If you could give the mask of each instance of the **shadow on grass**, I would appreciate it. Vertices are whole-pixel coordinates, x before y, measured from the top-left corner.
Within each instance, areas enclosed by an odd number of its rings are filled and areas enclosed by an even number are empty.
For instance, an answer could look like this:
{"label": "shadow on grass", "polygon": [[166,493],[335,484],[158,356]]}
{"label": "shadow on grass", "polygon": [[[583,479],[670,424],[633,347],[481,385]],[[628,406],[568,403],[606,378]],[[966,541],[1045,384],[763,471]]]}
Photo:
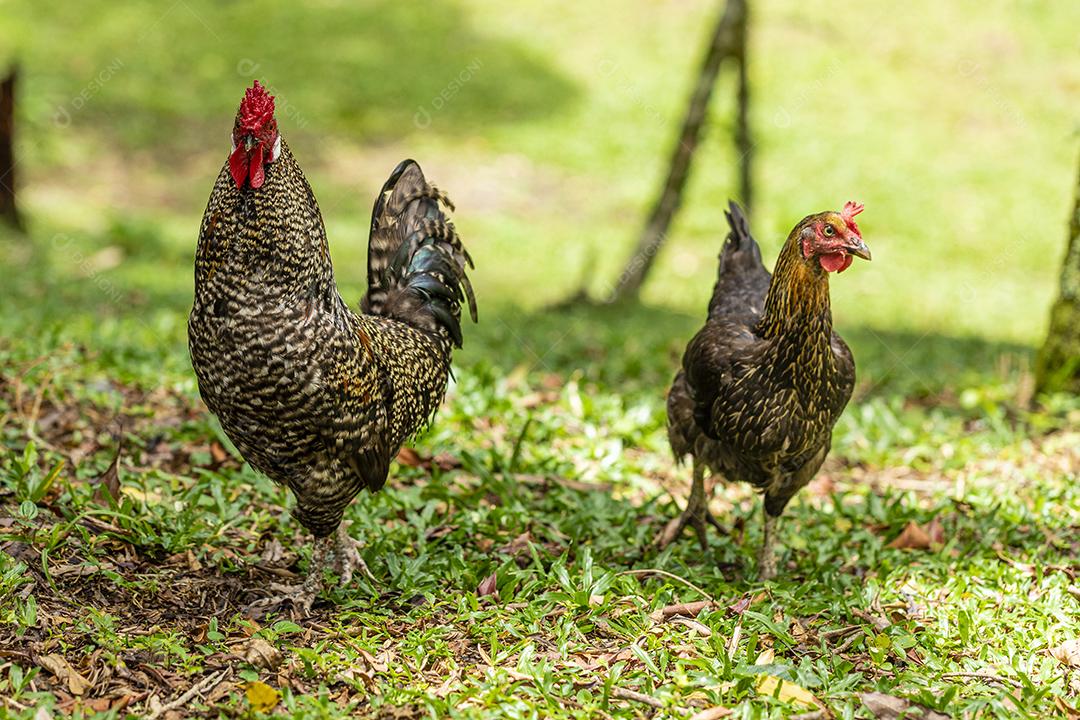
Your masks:
{"label": "shadow on grass", "polygon": [[[401,135],[402,129],[447,133],[470,132],[478,127],[536,119],[561,110],[576,96],[576,86],[532,48],[476,29],[481,25],[453,0],[438,0],[421,5],[384,0],[319,6],[260,3],[215,3],[193,0],[169,5],[139,5],[119,9],[101,2],[82,3],[76,8],[36,8],[32,17],[12,17],[34,31],[22,50],[29,72],[26,92],[58,108],[57,125],[104,129],[119,146],[134,148],[156,147],[155,153],[188,152],[187,135],[205,132],[202,123],[213,123],[225,133],[242,90],[258,77],[276,94],[279,120],[292,138],[308,128],[362,134],[368,140]],[[89,83],[94,81],[92,98],[72,104]],[[35,75],[36,68],[51,68],[54,73]],[[108,15],[107,25],[94,21]]]}
{"label": "shadow on grass", "polygon": [[[526,311],[510,306],[497,307],[485,313],[479,326],[470,327],[462,362],[486,361],[508,373],[521,365],[533,370],[568,375],[576,373],[603,386],[631,391],[668,386],[679,366],[685,345],[702,324],[705,313],[697,316],[662,307],[639,305],[582,305],[563,310]],[[957,392],[968,386],[1006,380],[1028,365],[1033,349],[1027,346],[978,338],[878,329],[866,325],[840,329],[856,356],[862,396],[897,394],[924,397]]]}

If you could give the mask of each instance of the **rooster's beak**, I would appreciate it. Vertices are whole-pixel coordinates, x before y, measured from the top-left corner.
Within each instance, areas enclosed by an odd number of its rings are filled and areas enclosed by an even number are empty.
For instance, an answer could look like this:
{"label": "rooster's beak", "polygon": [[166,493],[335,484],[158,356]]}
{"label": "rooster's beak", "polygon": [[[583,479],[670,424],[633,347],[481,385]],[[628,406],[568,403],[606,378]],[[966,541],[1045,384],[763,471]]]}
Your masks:
{"label": "rooster's beak", "polygon": [[249,152],[253,149],[257,142],[256,138],[253,135],[249,134],[245,136],[244,141],[245,150]]}
{"label": "rooster's beak", "polygon": [[870,250],[861,238],[854,238],[854,242],[849,245],[846,249],[850,254],[868,261],[871,261],[871,254]]}

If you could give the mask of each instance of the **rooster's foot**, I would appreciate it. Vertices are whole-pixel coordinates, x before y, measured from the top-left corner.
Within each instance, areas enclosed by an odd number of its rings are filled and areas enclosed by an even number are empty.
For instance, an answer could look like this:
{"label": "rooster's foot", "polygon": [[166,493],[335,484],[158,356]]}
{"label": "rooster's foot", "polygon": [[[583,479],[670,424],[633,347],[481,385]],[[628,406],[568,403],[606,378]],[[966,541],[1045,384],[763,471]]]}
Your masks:
{"label": "rooster's foot", "polygon": [[655,539],[654,544],[659,550],[663,550],[678,538],[687,525],[693,527],[703,551],[708,549],[706,525],[711,525],[722,533],[726,533],[725,529],[715,518],[708,509],[704,502],[697,504],[688,504],[687,508],[677,517],[669,521]]}
{"label": "rooster's foot", "polygon": [[322,589],[322,573],[321,568],[316,568],[303,583],[295,585],[289,585],[278,583],[271,583],[270,588],[275,594],[249,604],[246,609],[266,611],[273,609],[281,609],[287,606],[292,608],[294,617],[306,617],[310,615],[313,604]]}
{"label": "rooster's foot", "polygon": [[338,526],[334,539],[335,568],[340,578],[340,586],[345,586],[351,583],[355,571],[359,570],[373,585],[378,583],[368,568],[359,551],[362,546],[360,542],[352,538],[348,533],[348,525],[344,522]]}

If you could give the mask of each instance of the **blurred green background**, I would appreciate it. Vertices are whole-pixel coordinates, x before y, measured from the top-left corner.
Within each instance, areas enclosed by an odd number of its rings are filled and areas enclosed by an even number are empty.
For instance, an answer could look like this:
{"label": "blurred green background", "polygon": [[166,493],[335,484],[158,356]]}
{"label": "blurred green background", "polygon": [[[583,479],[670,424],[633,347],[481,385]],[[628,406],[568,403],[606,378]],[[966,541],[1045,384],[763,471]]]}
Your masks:
{"label": "blurred green background", "polygon": [[[74,335],[112,332],[110,320],[135,315],[153,325],[178,358],[192,286],[191,260],[205,199],[229,149],[227,137],[238,98],[255,77],[277,93],[280,122],[321,202],[343,295],[360,297],[366,229],[373,194],[399,159],[414,156],[458,204],[456,221],[477,262],[475,282],[483,313],[479,337],[494,335],[501,352],[515,332],[541,358],[551,342],[530,332],[531,314],[577,286],[591,258],[590,287],[603,293],[624,263],[659,183],[718,3],[697,1],[541,2],[322,3],[302,7],[250,2],[203,3],[182,0],[172,3],[0,3],[0,48],[22,65],[18,136],[20,198],[32,237],[4,241],[4,334],[26,335],[59,318]],[[875,257],[832,283],[837,322],[871,356],[900,362],[914,345],[933,350],[939,337],[1026,354],[1042,337],[1062,258],[1077,150],[1080,4],[1022,2],[864,3],[838,10],[830,4],[776,0],[752,4],[751,76],[758,190],[753,227],[770,263],[789,228],[803,215],[856,199],[868,206],[860,222]],[[723,76],[681,214],[645,293],[650,330],[682,337],[705,305],[724,228],[721,207],[734,192],[734,158],[730,147],[731,79]],[[488,342],[466,345],[465,360],[487,352]]]}

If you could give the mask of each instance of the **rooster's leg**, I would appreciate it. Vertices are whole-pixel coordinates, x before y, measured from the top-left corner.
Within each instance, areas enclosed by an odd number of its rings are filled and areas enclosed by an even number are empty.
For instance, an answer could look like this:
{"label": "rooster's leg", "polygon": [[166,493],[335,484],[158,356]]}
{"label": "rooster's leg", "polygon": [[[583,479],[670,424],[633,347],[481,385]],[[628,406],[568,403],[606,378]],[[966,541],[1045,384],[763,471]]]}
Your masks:
{"label": "rooster's leg", "polygon": [[271,588],[276,594],[256,601],[247,607],[252,608],[274,608],[286,605],[292,606],[301,618],[309,615],[314,602],[324,587],[324,572],[329,564],[329,559],[334,550],[334,536],[315,539],[309,572],[304,582],[296,585],[271,584]]}
{"label": "rooster's leg", "polygon": [[340,585],[345,586],[351,583],[354,572],[358,570],[374,584],[377,582],[368,568],[359,551],[362,544],[348,535],[348,523],[342,522],[338,527],[334,536],[335,542],[334,550],[336,561],[336,568],[340,577]]}
{"label": "rooster's leg", "polygon": [[779,517],[772,515],[766,510],[764,514],[764,537],[758,560],[758,576],[760,580],[766,580],[774,578],[776,574],[775,540],[779,523]]}
{"label": "rooster's leg", "polygon": [[704,467],[695,461],[693,465],[693,482],[690,496],[685,509],[680,516],[669,521],[654,542],[661,549],[665,548],[678,538],[687,525],[691,525],[695,530],[700,544],[703,550],[708,550],[706,524],[710,524],[722,532],[724,531],[722,527],[709,511],[704,482]]}

